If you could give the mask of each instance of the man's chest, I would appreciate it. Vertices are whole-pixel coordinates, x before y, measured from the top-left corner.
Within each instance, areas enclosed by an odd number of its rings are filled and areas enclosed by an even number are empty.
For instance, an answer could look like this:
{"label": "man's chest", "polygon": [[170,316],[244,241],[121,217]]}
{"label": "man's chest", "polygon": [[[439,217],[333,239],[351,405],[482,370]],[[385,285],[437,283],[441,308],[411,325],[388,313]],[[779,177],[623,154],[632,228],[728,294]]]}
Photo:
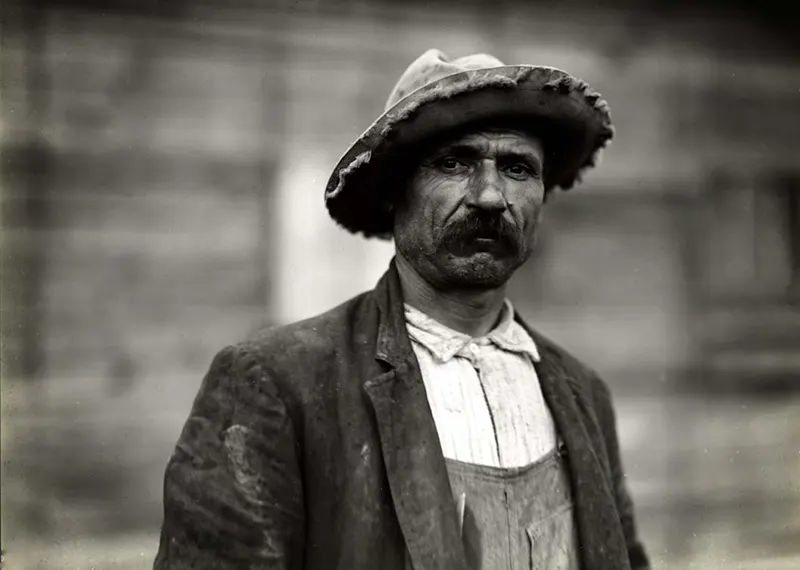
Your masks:
{"label": "man's chest", "polygon": [[472,345],[465,348],[470,352],[469,358],[457,356],[441,363],[429,351],[415,343],[414,349],[420,368],[428,400],[445,457],[471,463],[501,467],[523,466],[537,460],[553,449],[556,443],[555,425],[542,393],[535,367],[528,357],[494,350],[489,346]]}

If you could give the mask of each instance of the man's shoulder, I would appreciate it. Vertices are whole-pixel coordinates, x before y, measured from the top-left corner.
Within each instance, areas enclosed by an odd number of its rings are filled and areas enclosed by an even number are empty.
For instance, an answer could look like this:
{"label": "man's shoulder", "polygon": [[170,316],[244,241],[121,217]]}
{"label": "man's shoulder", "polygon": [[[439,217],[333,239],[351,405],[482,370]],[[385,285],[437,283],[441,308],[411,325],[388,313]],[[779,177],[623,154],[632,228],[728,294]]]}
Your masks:
{"label": "man's shoulder", "polygon": [[283,325],[265,326],[255,331],[238,345],[245,350],[270,353],[278,355],[288,355],[298,353],[326,352],[340,345],[344,339],[371,308],[374,304],[371,298],[372,291],[366,291],[318,315]]}
{"label": "man's shoulder", "polygon": [[280,326],[269,326],[258,330],[244,340],[225,347],[215,355],[201,389],[205,394],[216,394],[217,401],[229,406],[231,401],[256,400],[266,395],[270,398],[277,396],[295,410],[297,403],[313,399],[322,384],[329,384],[337,378],[336,371],[342,363],[358,362],[360,357],[350,348],[360,340],[370,337],[368,323],[376,311],[370,292],[365,292],[323,313],[303,320]]}

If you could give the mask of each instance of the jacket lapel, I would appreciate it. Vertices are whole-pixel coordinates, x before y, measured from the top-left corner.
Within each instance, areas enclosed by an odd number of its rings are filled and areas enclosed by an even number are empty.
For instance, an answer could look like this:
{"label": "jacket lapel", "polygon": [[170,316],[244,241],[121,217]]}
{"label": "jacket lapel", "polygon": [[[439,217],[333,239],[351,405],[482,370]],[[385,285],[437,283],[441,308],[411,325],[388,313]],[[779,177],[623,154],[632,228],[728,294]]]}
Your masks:
{"label": "jacket lapel", "polygon": [[540,349],[541,360],[536,365],[542,391],[553,416],[558,432],[566,446],[583,569],[590,570],[617,570],[629,568],[624,538],[621,534],[619,517],[617,513],[607,470],[603,466],[587,429],[588,416],[584,411],[591,407],[571,386],[578,383],[563,364],[560,350],[521,321]]}
{"label": "jacket lapel", "polygon": [[388,371],[367,381],[364,386],[374,409],[387,477],[397,517],[415,570],[459,570],[467,567],[458,527],[456,510],[441,448],[419,369],[406,333],[401,290],[393,262],[389,270],[379,283],[375,291],[380,313],[376,350],[376,358],[388,365]]}

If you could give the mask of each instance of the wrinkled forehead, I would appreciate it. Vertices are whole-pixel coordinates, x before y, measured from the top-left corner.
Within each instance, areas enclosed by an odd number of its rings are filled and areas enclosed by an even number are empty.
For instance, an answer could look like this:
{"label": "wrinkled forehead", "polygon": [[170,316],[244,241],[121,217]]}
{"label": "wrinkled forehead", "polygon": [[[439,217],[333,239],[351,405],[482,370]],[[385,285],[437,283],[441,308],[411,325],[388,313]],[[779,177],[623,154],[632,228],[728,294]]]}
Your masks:
{"label": "wrinkled forehead", "polygon": [[533,134],[522,130],[506,127],[482,127],[451,134],[436,141],[427,147],[426,155],[433,156],[456,149],[460,151],[471,151],[475,154],[483,155],[494,154],[503,154],[526,155],[542,160],[544,155],[544,151],[541,139]]}

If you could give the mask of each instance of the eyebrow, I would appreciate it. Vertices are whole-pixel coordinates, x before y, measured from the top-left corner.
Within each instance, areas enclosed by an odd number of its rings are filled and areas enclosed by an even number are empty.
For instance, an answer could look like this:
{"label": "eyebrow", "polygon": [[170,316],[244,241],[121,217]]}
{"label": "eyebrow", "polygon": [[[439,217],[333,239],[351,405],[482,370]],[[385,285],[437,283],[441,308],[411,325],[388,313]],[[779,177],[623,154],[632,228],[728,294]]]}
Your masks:
{"label": "eyebrow", "polygon": [[[472,145],[459,143],[455,143],[450,145],[445,145],[433,154],[433,158],[438,158],[450,154],[460,157],[472,159],[479,158],[483,153],[482,149],[476,145]],[[498,160],[507,162],[512,161],[519,161],[540,169],[542,168],[542,159],[532,152],[523,152],[512,150],[507,150],[501,149],[498,155]]]}

